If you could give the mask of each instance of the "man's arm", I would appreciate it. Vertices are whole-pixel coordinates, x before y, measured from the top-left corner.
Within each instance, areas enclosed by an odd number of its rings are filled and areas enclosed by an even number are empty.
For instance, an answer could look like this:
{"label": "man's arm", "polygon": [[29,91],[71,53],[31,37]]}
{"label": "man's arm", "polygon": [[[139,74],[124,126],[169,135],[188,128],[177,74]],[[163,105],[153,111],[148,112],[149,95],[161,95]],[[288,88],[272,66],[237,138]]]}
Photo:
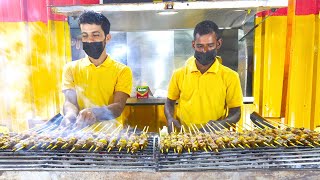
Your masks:
{"label": "man's arm", "polygon": [[[213,126],[214,127],[219,126],[220,128],[224,128],[219,125],[221,125],[227,128],[231,127],[227,124],[233,125],[237,123],[240,119],[241,115],[241,107],[233,107],[235,108],[230,108],[229,111],[228,115],[225,119],[213,121],[214,120],[210,121],[209,121]],[[214,123],[217,125],[214,125],[212,123]]]}
{"label": "man's arm", "polygon": [[67,126],[71,124],[71,123],[75,123],[77,115],[78,115],[79,111],[79,107],[77,101],[76,91],[73,89],[68,89],[63,91],[65,97],[65,101],[63,107],[64,118],[63,119],[61,123],[62,126]]}
{"label": "man's arm", "polygon": [[129,97],[129,95],[123,92],[118,91],[114,93],[114,102],[108,106],[104,106],[88,108],[84,109],[79,112],[79,116],[77,117],[77,121],[76,123],[78,127],[83,127],[87,125],[91,125],[95,123],[98,120],[109,120],[114,119],[120,116],[125,106],[127,98]]}
{"label": "man's arm", "polygon": [[176,100],[172,100],[168,98],[167,98],[164,109],[166,118],[167,120],[167,124],[169,132],[171,132],[173,128],[172,125],[173,122],[174,126],[178,128],[179,130],[181,127],[181,125],[179,121],[175,119],[174,118],[174,110],[176,102]]}
{"label": "man's arm", "polygon": [[102,120],[108,120],[113,119],[119,117],[124,109],[125,105],[126,105],[126,101],[129,97],[129,95],[123,92],[118,91],[120,92],[114,92],[114,102],[111,104],[107,106],[100,107],[96,107],[92,108],[93,113],[95,114],[97,119]]}

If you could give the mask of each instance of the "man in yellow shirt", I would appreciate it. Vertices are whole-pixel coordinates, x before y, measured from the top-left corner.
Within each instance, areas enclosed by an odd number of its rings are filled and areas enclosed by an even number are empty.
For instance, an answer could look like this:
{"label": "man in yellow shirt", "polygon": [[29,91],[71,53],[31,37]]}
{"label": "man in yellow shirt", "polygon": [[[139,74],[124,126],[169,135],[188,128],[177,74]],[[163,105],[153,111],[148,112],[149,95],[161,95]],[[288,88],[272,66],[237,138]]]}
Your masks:
{"label": "man in yellow shirt", "polygon": [[65,97],[65,101],[63,107],[63,111],[64,117],[60,125],[67,126],[74,123],[79,127],[83,127],[87,125],[91,125],[97,121],[100,121],[116,119],[121,119],[121,114],[125,106],[127,98],[130,97],[132,85],[132,73],[129,67],[114,60],[106,53],[106,46],[111,39],[110,30],[110,22],[104,15],[92,11],[88,11],[81,14],[78,21],[81,31],[84,52],[89,56],[82,59],[68,63],[64,66],[62,88]]}
{"label": "man in yellow shirt", "polygon": [[[211,124],[215,127],[212,123],[221,123],[216,125],[222,125],[228,128],[228,123],[230,124],[237,123],[241,116],[241,107],[243,103],[242,91],[238,74],[234,71],[226,67],[221,64],[222,60],[217,56],[217,52],[220,48],[222,44],[221,32],[219,30],[217,25],[211,21],[203,21],[196,25],[194,32],[194,39],[192,42],[192,46],[195,51],[194,55],[187,60],[185,66],[176,70],[173,74],[169,84],[167,99],[165,105],[165,113],[167,120],[169,131],[172,131],[172,123],[175,127],[180,128],[182,124],[186,126],[196,125],[197,127],[201,127],[207,123]],[[176,118],[174,118],[174,109],[177,100],[179,100],[177,107]]]}

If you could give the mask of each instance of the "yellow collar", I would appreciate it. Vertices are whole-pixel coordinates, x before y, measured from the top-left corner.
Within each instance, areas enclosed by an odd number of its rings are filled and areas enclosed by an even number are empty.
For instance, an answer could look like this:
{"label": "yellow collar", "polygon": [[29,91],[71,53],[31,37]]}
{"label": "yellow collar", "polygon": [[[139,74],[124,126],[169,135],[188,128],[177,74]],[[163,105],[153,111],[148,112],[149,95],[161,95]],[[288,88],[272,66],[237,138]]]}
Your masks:
{"label": "yellow collar", "polygon": [[[217,73],[219,69],[219,66],[222,61],[221,57],[219,56],[218,55],[215,59],[215,61],[212,65],[206,72],[208,72]],[[195,57],[191,57],[187,63],[188,69],[190,69],[190,72],[200,72],[197,67],[196,64],[196,59]]]}
{"label": "yellow collar", "polygon": [[[94,67],[94,64],[90,61],[88,56],[84,58],[83,57],[82,63],[84,66],[88,66],[93,65]],[[102,66],[106,67],[110,65],[111,61],[110,55],[108,55],[107,58],[100,66]]]}

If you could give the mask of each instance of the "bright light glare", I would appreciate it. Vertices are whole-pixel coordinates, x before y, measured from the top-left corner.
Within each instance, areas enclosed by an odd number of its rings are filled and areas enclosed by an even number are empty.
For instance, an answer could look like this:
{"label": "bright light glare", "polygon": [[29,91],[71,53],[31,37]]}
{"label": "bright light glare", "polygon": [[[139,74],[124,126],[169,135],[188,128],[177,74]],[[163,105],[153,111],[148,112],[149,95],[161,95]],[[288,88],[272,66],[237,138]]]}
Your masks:
{"label": "bright light glare", "polygon": [[157,12],[157,14],[162,15],[173,15],[179,13],[176,11],[159,11],[161,12]]}

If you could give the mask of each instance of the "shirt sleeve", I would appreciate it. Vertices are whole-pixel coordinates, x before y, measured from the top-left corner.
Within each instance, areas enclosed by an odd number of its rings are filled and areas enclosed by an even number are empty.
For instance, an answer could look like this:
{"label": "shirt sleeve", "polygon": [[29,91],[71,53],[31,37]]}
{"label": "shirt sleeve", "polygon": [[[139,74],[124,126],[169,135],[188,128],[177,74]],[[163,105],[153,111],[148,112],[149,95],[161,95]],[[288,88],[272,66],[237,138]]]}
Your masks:
{"label": "shirt sleeve", "polygon": [[115,88],[115,92],[120,91],[125,93],[129,95],[129,96],[131,95],[132,85],[132,73],[131,69],[127,66],[125,66],[120,72],[118,76],[117,82]]}
{"label": "shirt sleeve", "polygon": [[228,108],[230,108],[239,107],[243,105],[243,98],[241,86],[239,76],[235,71],[229,79],[228,77],[228,83],[227,90],[226,101]]}
{"label": "shirt sleeve", "polygon": [[179,71],[177,70],[175,71],[174,72],[172,76],[169,84],[167,98],[168,98],[172,100],[178,100],[180,97],[180,91],[178,83],[178,79]]}
{"label": "shirt sleeve", "polygon": [[75,85],[73,76],[72,71],[72,65],[71,63],[67,63],[64,67],[63,71],[62,80],[62,91],[69,89],[75,89]]}

